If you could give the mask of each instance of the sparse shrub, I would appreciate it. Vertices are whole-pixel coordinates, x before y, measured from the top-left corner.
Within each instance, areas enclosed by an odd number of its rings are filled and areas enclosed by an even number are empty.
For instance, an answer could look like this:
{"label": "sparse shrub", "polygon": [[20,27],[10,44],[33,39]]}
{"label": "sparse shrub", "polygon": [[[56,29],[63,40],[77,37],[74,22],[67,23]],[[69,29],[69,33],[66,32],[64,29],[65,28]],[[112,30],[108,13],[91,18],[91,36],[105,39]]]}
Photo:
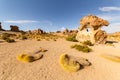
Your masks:
{"label": "sparse shrub", "polygon": [[33,56],[26,54],[20,54],[20,56],[19,54],[17,58],[19,61],[26,62],[32,62],[37,60],[41,58],[42,58],[43,55]]}
{"label": "sparse shrub", "polygon": [[74,44],[76,45],[72,45],[71,48],[74,48],[79,51],[86,52],[87,53],[92,51],[93,50],[86,45],[80,45]]}
{"label": "sparse shrub", "polygon": [[102,54],[101,57],[102,57],[109,60],[116,62],[120,62],[120,56],[116,56],[104,54]]}
{"label": "sparse shrub", "polygon": [[22,40],[26,40],[27,38],[27,36],[23,35],[21,37]]}
{"label": "sparse shrub", "polygon": [[4,35],[2,35],[1,39],[5,40],[9,37],[7,37]]}
{"label": "sparse shrub", "polygon": [[66,40],[68,41],[79,42],[76,40],[76,36],[74,35],[68,35],[68,37],[66,37]]}
{"label": "sparse shrub", "polygon": [[70,61],[69,56],[66,54],[64,54],[60,56],[59,62],[63,69],[69,72],[75,72],[79,70],[80,68],[80,64],[78,62],[74,61]]}
{"label": "sparse shrub", "polygon": [[1,39],[6,40],[7,38],[14,37],[17,35],[15,34],[3,33],[1,37]]}
{"label": "sparse shrub", "polygon": [[50,41],[49,37],[46,37],[45,39],[46,41]]}
{"label": "sparse shrub", "polygon": [[5,33],[3,33],[1,37],[4,41],[5,40],[10,37],[10,35]]}
{"label": "sparse shrub", "polygon": [[8,38],[4,40],[7,41],[5,42],[12,43],[16,41],[13,39]]}
{"label": "sparse shrub", "polygon": [[35,39],[38,41],[41,41],[41,39],[39,38]]}
{"label": "sparse shrub", "polygon": [[15,34],[13,34],[3,33],[1,37],[1,39],[2,39],[9,43],[15,42],[15,40],[14,39],[10,39],[10,36],[13,35]]}
{"label": "sparse shrub", "polygon": [[90,40],[85,41],[83,43],[84,45],[93,46],[93,45]]}

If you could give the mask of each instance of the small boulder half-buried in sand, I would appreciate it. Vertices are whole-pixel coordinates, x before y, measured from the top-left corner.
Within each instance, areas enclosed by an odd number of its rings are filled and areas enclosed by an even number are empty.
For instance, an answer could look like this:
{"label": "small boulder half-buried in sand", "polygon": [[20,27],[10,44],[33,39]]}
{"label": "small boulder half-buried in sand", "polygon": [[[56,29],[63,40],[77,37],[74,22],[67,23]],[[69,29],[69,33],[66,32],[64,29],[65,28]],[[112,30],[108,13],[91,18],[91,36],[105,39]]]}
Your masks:
{"label": "small boulder half-buried in sand", "polygon": [[84,67],[85,66],[90,66],[91,64],[91,63],[88,59],[81,57],[69,56],[70,58],[70,60],[74,61],[73,60],[78,62],[80,65]]}
{"label": "small boulder half-buried in sand", "polygon": [[69,56],[66,54],[62,54],[60,57],[59,62],[63,69],[69,72],[76,72],[82,68],[80,67],[89,66],[92,64],[86,59],[81,57],[80,58],[72,56],[69,55]]}
{"label": "small boulder half-buried in sand", "polygon": [[19,54],[21,55],[18,55],[17,59],[20,61],[25,62],[29,62],[27,63],[32,62],[40,59],[44,56],[42,54],[36,55],[23,54]]}
{"label": "small boulder half-buried in sand", "polygon": [[62,54],[60,57],[59,62],[63,69],[69,72],[75,72],[79,70],[80,68],[80,64],[78,62],[74,61],[70,61],[70,59],[68,55],[66,54]]}

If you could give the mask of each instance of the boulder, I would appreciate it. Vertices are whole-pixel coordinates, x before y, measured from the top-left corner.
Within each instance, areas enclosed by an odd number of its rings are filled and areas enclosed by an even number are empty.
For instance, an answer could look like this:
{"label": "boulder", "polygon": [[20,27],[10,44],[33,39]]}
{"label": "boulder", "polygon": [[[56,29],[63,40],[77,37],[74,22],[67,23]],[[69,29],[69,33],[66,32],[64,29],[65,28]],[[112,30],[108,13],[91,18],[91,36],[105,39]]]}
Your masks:
{"label": "boulder", "polygon": [[39,29],[35,30],[34,30],[29,33],[31,33],[35,35],[44,34],[45,32],[43,30]]}
{"label": "boulder", "polygon": [[14,25],[10,25],[11,30],[10,31],[20,32],[19,31],[19,27]]}
{"label": "boulder", "polygon": [[2,26],[0,21],[0,31],[5,31],[3,28],[2,30]]}

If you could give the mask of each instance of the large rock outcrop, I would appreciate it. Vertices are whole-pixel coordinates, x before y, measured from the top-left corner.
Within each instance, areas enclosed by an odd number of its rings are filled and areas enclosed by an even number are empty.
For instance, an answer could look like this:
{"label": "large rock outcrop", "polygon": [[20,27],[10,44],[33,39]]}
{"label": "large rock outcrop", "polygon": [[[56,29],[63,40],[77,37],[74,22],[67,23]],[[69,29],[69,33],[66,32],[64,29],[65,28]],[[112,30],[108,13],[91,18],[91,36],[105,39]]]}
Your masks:
{"label": "large rock outcrop", "polygon": [[20,32],[19,31],[19,27],[18,26],[10,25],[11,30],[10,31]]}
{"label": "large rock outcrop", "polygon": [[[81,42],[88,40],[89,40],[94,44],[99,43],[97,44],[102,44],[106,43],[107,35],[107,33],[106,32],[101,30],[102,27],[104,26],[108,26],[109,24],[109,22],[108,21],[93,15],[87,15],[89,16],[85,16],[83,19],[82,18],[80,22],[81,26],[79,28],[79,32],[77,34],[76,39]],[[92,29],[90,30],[92,31],[88,31],[88,28]]]}
{"label": "large rock outcrop", "polygon": [[2,26],[0,21],[0,31],[5,31],[3,28],[2,30]]}

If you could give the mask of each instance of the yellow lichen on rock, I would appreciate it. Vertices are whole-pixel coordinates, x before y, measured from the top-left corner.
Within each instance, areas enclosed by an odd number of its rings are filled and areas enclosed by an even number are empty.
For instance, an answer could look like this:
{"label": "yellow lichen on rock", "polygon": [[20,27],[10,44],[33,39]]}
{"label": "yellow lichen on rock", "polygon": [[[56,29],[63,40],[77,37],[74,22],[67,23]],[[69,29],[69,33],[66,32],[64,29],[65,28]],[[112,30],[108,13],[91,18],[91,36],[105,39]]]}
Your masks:
{"label": "yellow lichen on rock", "polygon": [[75,72],[79,70],[80,68],[80,64],[78,62],[74,61],[70,61],[69,56],[66,54],[64,54],[60,56],[59,62],[63,69],[69,72]]}
{"label": "yellow lichen on rock", "polygon": [[20,56],[19,54],[17,58],[19,61],[26,62],[32,62],[37,60],[41,58],[42,58],[43,55],[35,56],[30,55],[26,54],[20,54]]}

